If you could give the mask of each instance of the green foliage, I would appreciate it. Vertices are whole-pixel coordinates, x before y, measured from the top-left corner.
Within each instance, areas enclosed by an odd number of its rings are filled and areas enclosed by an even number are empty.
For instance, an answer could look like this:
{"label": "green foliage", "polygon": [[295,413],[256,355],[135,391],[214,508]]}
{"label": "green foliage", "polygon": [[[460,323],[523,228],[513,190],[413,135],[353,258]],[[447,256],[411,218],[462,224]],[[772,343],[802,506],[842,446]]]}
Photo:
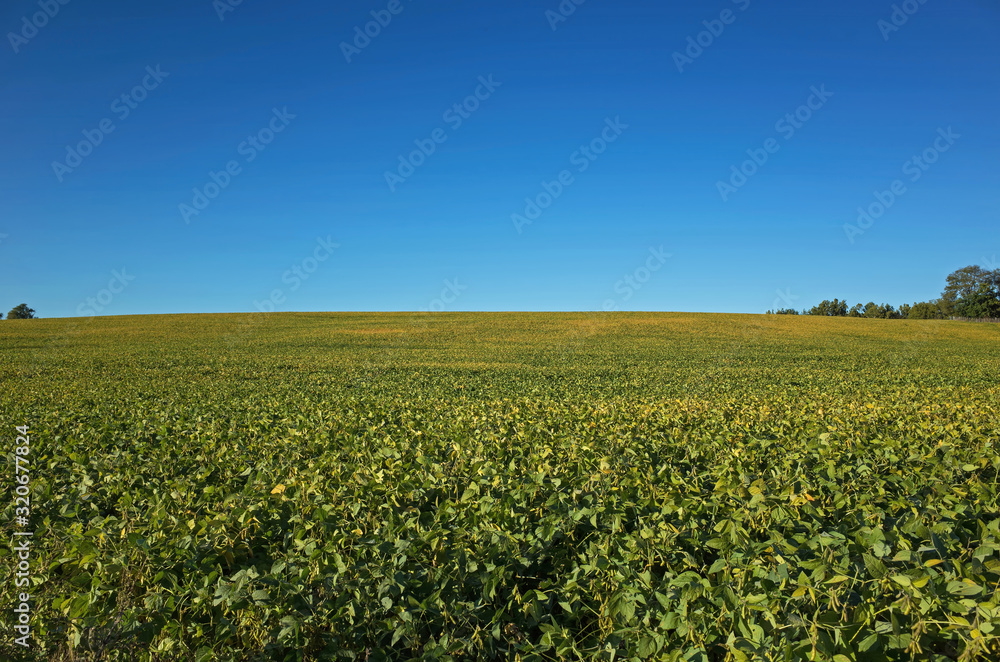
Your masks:
{"label": "green foliage", "polygon": [[985,292],[996,296],[1000,295],[1000,270],[989,271],[977,266],[968,266],[954,272],[948,276],[945,289],[942,296],[947,299],[954,301],[966,299]]}
{"label": "green foliage", "polygon": [[[803,317],[663,314],[289,314],[96,318],[77,328],[60,319],[0,327],[0,418],[11,441],[14,425],[30,424],[35,651],[39,660],[646,660],[990,661],[1000,659],[999,347],[996,326]],[[12,658],[10,590],[0,598],[0,659]],[[10,541],[15,506],[10,482],[5,482],[0,528]],[[10,545],[3,545],[0,562],[11,568]]]}
{"label": "green foliage", "polygon": [[8,314],[8,320],[17,319],[30,319],[34,318],[34,314],[36,311],[30,308],[26,304],[22,303],[13,308]]}
{"label": "green foliage", "polygon": [[848,309],[847,302],[836,299],[832,301],[824,300],[818,305],[812,308],[809,312],[810,315],[843,317],[848,315]]}
{"label": "green foliage", "polygon": [[971,318],[993,318],[1000,317],[1000,269],[989,271],[977,266],[970,266],[957,270],[948,276],[945,289],[939,302],[939,306],[945,314]]}
{"label": "green foliage", "polygon": [[942,319],[943,315],[937,304],[932,302],[920,302],[913,304],[909,311],[908,319],[919,320],[938,319]]}
{"label": "green foliage", "polygon": [[[876,319],[940,319],[952,316],[971,318],[1000,318],[1000,269],[989,271],[976,266],[970,266],[956,271],[947,277],[947,283],[941,298],[932,302],[915,303],[912,307],[903,303],[898,310],[889,304],[877,304],[870,302],[864,306],[859,303],[848,309],[848,303],[837,299],[823,301],[809,311],[809,315],[838,317],[843,316]],[[790,315],[795,311],[787,311]]]}
{"label": "green foliage", "polygon": [[873,302],[869,302],[864,308],[862,312],[862,317],[873,319],[900,319],[904,317],[889,304],[884,304],[878,305]]}
{"label": "green foliage", "polygon": [[994,294],[984,287],[979,291],[969,295],[961,299],[955,304],[954,311],[957,316],[969,318],[1000,318],[1000,299]]}

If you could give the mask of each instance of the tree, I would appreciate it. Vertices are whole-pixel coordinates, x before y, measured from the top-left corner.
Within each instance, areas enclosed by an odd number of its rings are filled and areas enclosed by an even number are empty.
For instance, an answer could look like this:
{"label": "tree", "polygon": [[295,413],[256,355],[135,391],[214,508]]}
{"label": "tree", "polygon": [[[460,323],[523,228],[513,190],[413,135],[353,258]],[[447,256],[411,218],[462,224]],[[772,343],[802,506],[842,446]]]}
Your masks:
{"label": "tree", "polygon": [[946,286],[938,302],[943,314],[947,316],[954,315],[973,318],[994,316],[987,313],[998,311],[996,306],[1000,306],[1000,269],[989,271],[978,266],[968,266],[954,272],[947,277]]}
{"label": "tree", "polygon": [[[809,310],[802,310],[803,315],[863,317],[873,319],[943,319],[953,316],[972,318],[1000,318],[1000,269],[989,270],[978,266],[968,266],[954,272],[947,277],[945,288],[940,298],[931,301],[900,305],[898,309],[886,303],[880,305],[870,301],[864,305],[859,303],[849,308],[847,302],[836,299],[823,301]],[[770,314],[797,314],[794,310],[767,311]]]}
{"label": "tree", "polygon": [[8,314],[8,319],[30,319],[34,318],[34,314],[36,311],[28,307],[25,303],[21,303],[10,311]]}
{"label": "tree", "polygon": [[847,302],[835,299],[832,301],[826,300],[822,301],[819,305],[812,308],[809,312],[810,315],[829,316],[848,316],[848,310]]}
{"label": "tree", "polygon": [[977,266],[969,266],[958,270],[949,275],[946,280],[946,286],[942,296],[951,300],[957,300],[969,297],[979,293],[984,288],[996,295],[1000,295],[1000,270],[988,271]]}
{"label": "tree", "polygon": [[891,305],[884,302],[879,308],[880,319],[899,319],[903,316]]}
{"label": "tree", "polygon": [[886,303],[880,305],[870,302],[864,306],[862,314],[863,317],[874,319],[899,319],[903,316],[891,305]]}
{"label": "tree", "polygon": [[1000,318],[1000,298],[984,289],[974,294],[964,297],[957,302],[954,308],[955,314],[960,317],[973,318]]}
{"label": "tree", "polygon": [[936,303],[932,302],[920,302],[913,304],[909,311],[908,319],[940,319],[942,315]]}

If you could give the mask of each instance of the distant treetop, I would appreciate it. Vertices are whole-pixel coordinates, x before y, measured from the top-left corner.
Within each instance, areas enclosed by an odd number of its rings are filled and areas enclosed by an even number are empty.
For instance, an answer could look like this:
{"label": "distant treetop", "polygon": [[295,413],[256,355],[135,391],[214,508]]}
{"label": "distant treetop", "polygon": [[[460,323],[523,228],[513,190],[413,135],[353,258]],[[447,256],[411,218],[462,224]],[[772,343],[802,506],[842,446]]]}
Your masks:
{"label": "distant treetop", "polygon": [[34,314],[36,311],[28,307],[24,302],[13,308],[8,314],[8,319],[30,319],[34,318]]}
{"label": "distant treetop", "polygon": [[[859,303],[848,309],[848,302],[837,299],[824,301],[802,314],[824,316],[857,317],[884,319],[941,319],[956,317],[979,319],[988,318],[1000,318],[1000,269],[989,270],[976,266],[970,266],[955,271],[947,277],[945,288],[940,298],[931,301],[900,305],[898,309],[889,304],[869,302],[864,305]],[[799,314],[793,310],[768,311],[768,314]]]}

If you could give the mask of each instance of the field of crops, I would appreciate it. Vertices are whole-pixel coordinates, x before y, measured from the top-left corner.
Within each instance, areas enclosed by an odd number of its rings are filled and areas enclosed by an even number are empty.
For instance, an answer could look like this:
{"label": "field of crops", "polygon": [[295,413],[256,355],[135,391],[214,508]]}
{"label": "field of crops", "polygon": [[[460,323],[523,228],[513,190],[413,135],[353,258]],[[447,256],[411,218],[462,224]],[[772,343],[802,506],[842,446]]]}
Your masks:
{"label": "field of crops", "polygon": [[[0,321],[0,419],[5,459],[2,504],[0,659],[77,660],[807,660],[1000,660],[1000,452],[1000,325],[807,317],[638,314],[310,314],[135,317]],[[14,645],[15,568],[15,426],[29,425],[31,650]]]}

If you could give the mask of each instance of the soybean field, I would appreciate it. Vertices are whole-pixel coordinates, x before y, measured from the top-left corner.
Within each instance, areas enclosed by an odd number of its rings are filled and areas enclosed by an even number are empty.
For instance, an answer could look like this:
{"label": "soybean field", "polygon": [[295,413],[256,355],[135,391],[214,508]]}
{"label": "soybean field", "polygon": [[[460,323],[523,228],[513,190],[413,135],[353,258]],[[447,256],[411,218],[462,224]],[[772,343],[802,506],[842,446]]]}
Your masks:
{"label": "soybean field", "polygon": [[[0,421],[5,461],[2,502],[0,660],[646,660],[987,661],[1000,659],[1000,325],[957,322],[778,316],[627,313],[286,314],[146,316],[0,321]],[[30,647],[15,644],[19,625],[30,629]]]}

